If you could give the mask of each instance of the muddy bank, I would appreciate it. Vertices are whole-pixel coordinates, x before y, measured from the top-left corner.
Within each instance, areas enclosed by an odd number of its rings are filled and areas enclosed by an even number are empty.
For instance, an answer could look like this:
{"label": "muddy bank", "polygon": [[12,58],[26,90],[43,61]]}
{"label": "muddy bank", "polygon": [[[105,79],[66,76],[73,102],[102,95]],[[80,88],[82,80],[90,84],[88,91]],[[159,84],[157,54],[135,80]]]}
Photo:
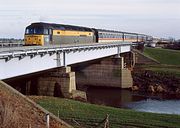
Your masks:
{"label": "muddy bank", "polygon": [[132,89],[134,91],[142,92],[155,93],[175,94],[176,95],[180,97],[180,78],[175,76],[171,74],[155,72],[154,71],[146,70],[142,68],[137,68],[133,71],[132,75],[133,77],[133,81],[134,83]]}

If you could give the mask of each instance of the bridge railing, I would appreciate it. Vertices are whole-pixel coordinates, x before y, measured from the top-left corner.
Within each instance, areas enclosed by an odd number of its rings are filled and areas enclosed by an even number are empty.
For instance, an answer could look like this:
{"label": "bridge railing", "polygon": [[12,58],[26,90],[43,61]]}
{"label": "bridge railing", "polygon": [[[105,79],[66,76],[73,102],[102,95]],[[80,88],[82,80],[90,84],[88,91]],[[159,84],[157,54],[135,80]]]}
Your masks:
{"label": "bridge railing", "polygon": [[14,43],[0,43],[0,48],[14,47],[19,47],[24,45],[24,43],[22,42],[18,42]]}

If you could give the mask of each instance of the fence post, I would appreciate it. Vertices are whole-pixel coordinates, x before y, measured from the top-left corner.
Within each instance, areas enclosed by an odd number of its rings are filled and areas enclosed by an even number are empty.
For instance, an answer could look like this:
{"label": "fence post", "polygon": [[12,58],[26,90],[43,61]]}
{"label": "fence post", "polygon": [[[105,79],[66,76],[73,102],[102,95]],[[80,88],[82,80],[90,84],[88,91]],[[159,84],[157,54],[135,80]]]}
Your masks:
{"label": "fence post", "polygon": [[109,115],[107,113],[105,123],[104,125],[104,128],[109,128]]}
{"label": "fence post", "polygon": [[59,109],[58,111],[58,119],[59,117]]}
{"label": "fence post", "polygon": [[46,114],[46,124],[47,128],[49,128],[49,114]]}
{"label": "fence post", "polygon": [[31,128],[31,124],[28,124],[28,128]]}

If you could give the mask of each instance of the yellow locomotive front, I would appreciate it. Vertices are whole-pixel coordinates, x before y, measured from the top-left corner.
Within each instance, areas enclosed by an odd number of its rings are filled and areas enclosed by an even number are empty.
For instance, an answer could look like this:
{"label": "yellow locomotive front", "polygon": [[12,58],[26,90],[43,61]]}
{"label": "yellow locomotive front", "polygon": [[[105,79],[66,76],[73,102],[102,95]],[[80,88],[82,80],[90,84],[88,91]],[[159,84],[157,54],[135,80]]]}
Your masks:
{"label": "yellow locomotive front", "polygon": [[44,45],[44,41],[43,38],[44,40],[44,35],[25,35],[25,45]]}
{"label": "yellow locomotive front", "polygon": [[41,27],[32,26],[34,27],[30,26],[28,27],[27,27],[25,31],[25,35],[24,39],[25,41],[25,45],[39,45],[43,46],[45,43],[49,43],[49,40],[46,38],[49,37],[49,30]]}

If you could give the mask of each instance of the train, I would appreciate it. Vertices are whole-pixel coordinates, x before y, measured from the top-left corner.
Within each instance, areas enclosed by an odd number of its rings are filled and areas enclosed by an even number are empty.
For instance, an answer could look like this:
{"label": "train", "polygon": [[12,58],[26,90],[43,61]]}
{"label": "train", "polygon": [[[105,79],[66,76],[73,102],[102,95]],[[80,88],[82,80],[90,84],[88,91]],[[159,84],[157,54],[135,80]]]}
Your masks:
{"label": "train", "polygon": [[143,34],[133,33],[118,31],[109,30],[92,28],[71,25],[59,24],[52,23],[36,22],[26,27],[24,37],[25,45],[37,45],[41,46],[50,45],[71,44],[95,43],[122,42],[143,42],[150,41],[153,37],[148,35]]}

